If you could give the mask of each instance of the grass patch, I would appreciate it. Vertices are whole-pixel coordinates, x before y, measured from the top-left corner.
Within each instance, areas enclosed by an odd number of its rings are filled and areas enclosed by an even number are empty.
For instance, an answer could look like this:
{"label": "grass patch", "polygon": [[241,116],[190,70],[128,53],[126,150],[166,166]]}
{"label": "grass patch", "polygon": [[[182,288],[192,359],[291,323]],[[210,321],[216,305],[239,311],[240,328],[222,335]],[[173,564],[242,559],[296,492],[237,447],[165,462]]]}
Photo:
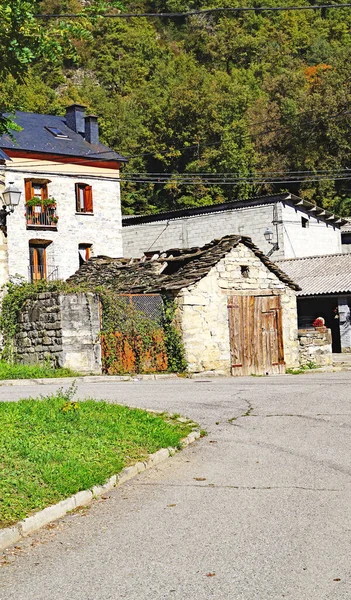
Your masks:
{"label": "grass patch", "polygon": [[66,368],[54,368],[49,365],[41,364],[26,365],[18,363],[16,364],[11,364],[5,361],[0,361],[0,380],[11,379],[25,379],[48,378],[71,377],[79,376],[79,374]]}
{"label": "grass patch", "polygon": [[286,374],[298,375],[310,370],[317,369],[318,365],[312,361],[310,361],[304,365],[300,365],[300,367],[296,368],[287,368],[286,370]]}
{"label": "grass patch", "polygon": [[77,492],[105,482],[110,476],[163,447],[173,446],[180,447],[180,440],[192,430],[190,422],[182,423],[165,415],[156,415],[137,409],[90,400],[79,402],[72,400],[74,389],[72,385],[67,391],[60,390],[57,394],[37,399],[24,399],[17,402],[0,402],[0,527],[8,526],[36,511],[61,500]]}

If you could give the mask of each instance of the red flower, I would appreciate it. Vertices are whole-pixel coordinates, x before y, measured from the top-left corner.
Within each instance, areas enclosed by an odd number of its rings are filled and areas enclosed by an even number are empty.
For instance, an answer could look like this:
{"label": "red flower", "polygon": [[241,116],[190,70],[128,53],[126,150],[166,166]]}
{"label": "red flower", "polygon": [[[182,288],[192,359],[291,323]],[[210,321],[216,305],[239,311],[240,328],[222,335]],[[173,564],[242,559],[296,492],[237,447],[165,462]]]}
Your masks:
{"label": "red flower", "polygon": [[324,327],[325,323],[324,319],[320,317],[317,317],[313,323],[313,326],[316,327]]}

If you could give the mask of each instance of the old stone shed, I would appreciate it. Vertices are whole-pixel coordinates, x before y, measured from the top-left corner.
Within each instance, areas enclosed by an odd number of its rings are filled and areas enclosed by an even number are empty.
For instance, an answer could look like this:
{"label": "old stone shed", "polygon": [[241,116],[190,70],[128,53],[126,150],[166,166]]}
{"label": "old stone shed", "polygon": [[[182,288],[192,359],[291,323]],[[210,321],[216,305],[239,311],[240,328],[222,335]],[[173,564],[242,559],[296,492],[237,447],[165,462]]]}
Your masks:
{"label": "old stone shed", "polygon": [[90,259],[68,280],[75,283],[88,282],[92,285],[103,285],[121,293],[136,294],[158,293],[174,298],[177,307],[176,322],[182,332],[189,372],[212,372],[237,375],[284,372],[286,366],[296,366],[299,361],[297,330],[296,292],[300,288],[260,251],[248,237],[232,235],[211,242],[202,247],[169,250],[148,260],[132,260],[98,257]]}

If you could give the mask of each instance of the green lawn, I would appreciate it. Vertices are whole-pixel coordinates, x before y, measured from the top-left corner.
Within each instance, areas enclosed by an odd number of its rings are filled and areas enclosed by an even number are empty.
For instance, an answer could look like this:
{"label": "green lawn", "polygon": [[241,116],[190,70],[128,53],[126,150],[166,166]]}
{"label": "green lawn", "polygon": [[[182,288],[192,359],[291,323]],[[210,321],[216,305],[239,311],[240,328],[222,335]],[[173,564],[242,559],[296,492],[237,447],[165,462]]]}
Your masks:
{"label": "green lawn", "polygon": [[80,491],[105,482],[110,476],[163,447],[179,446],[181,439],[191,431],[191,427],[165,415],[155,415],[139,410],[92,400],[75,403],[72,399],[72,387],[67,391],[39,399],[24,399],[17,402],[0,402],[0,528],[9,525],[34,512]]}
{"label": "green lawn", "polygon": [[55,369],[47,365],[42,365],[36,364],[32,365],[16,364],[11,364],[5,361],[0,361],[0,380],[9,379],[21,379],[46,378],[69,377],[79,376],[80,375],[66,368],[61,368]]}

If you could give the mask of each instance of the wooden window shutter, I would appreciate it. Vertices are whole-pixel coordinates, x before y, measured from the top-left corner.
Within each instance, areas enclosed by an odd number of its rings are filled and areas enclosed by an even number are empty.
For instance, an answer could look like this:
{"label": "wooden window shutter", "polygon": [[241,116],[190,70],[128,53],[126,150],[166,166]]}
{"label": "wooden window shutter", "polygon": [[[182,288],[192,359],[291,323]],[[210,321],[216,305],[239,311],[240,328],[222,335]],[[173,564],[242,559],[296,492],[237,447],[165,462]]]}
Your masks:
{"label": "wooden window shutter", "polygon": [[84,190],[84,196],[85,212],[93,212],[93,204],[92,191],[92,187],[87,185]]}
{"label": "wooden window shutter", "polygon": [[47,184],[43,184],[42,187],[42,200],[44,200],[48,199],[48,188]]}
{"label": "wooden window shutter", "polygon": [[75,184],[75,188],[76,206],[76,212],[80,212],[80,208],[79,193],[79,184],[77,183]]}
{"label": "wooden window shutter", "polygon": [[26,202],[30,200],[33,196],[33,192],[32,183],[31,181],[25,181],[25,198]]}

